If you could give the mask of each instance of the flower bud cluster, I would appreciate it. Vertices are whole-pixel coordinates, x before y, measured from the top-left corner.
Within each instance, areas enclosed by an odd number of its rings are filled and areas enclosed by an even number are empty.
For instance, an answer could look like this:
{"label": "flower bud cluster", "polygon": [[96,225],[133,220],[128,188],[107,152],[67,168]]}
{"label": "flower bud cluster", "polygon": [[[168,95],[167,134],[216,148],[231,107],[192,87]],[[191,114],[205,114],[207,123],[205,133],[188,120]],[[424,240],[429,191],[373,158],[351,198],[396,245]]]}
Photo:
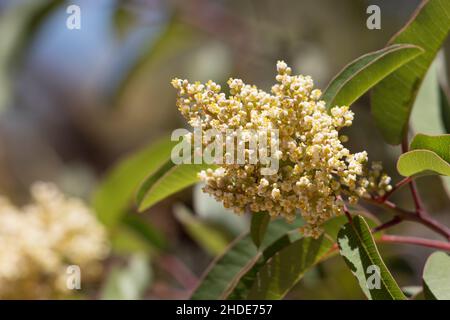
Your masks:
{"label": "flower bud cluster", "polygon": [[238,79],[230,79],[228,83],[230,95],[226,96],[219,85],[209,80],[205,85],[198,82],[191,84],[187,80],[173,79],[172,84],[178,91],[177,105],[180,111],[194,129],[208,130],[212,128],[222,131],[228,130],[259,129],[279,130],[278,150],[273,154],[280,160],[280,168],[275,174],[263,175],[259,169],[262,164],[221,164],[219,168],[202,171],[199,176],[206,184],[204,191],[210,194],[237,213],[266,211],[272,216],[282,216],[291,222],[299,212],[306,223],[302,230],[306,236],[319,237],[323,231],[322,224],[329,219],[343,213],[343,203],[341,199],[347,199],[351,203],[356,203],[358,199],[373,193],[382,194],[390,189],[390,178],[383,174],[377,163],[373,169],[367,169],[368,156],[366,151],[352,154],[342,143],[348,139],[339,134],[339,130],[352,124],[354,113],[346,106],[334,106],[328,113],[324,101],[319,100],[322,94],[320,90],[314,88],[312,77],[291,75],[292,71],[283,61],[278,61],[276,83],[269,94]]}

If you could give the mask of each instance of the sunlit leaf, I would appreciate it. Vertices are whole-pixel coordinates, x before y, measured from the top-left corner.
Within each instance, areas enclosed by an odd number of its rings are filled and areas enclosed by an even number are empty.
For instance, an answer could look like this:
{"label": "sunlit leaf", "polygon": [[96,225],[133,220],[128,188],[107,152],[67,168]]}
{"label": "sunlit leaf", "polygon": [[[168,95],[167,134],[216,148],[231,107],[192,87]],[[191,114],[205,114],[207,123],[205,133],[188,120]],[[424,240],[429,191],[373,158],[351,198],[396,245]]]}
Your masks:
{"label": "sunlit leaf", "polygon": [[165,198],[194,184],[199,181],[198,174],[201,170],[207,169],[213,167],[212,165],[202,164],[184,164],[176,165],[169,159],[155,172],[146,179],[141,186],[137,194],[137,203],[140,211],[144,211]]}
{"label": "sunlit leaf", "polygon": [[166,139],[149,146],[125,158],[117,163],[108,173],[97,188],[93,198],[93,206],[100,220],[108,226],[113,226],[118,224],[132,203],[133,197],[142,182],[146,177],[160,167],[170,156],[174,143]]}
{"label": "sunlit leaf", "polygon": [[426,175],[431,174],[438,174],[443,175],[450,176],[450,164],[445,161],[435,153],[431,151],[427,150],[419,150],[421,149],[407,152],[401,155],[398,160],[397,165],[397,169],[400,174],[404,176]]}
{"label": "sunlit leaf", "polygon": [[[448,163],[450,163],[450,135],[429,136],[423,134],[419,134],[414,137],[410,147],[412,150],[422,149],[431,151],[435,153],[443,160]],[[429,174],[433,173],[441,174],[441,178],[446,191],[450,196],[450,177],[446,174],[447,170],[445,169],[446,165],[442,164],[443,168],[439,171],[435,171],[436,169],[431,170],[427,167],[424,167],[421,171],[419,167],[415,170],[419,170],[417,174]],[[428,158],[436,158],[433,154],[432,156],[428,156]],[[437,160],[437,163],[442,163],[442,160]],[[415,164],[418,166],[421,164],[417,163]],[[403,166],[405,165],[401,164]]]}
{"label": "sunlit leaf", "polygon": [[404,44],[400,45],[395,45],[364,55],[347,65],[330,83],[324,93],[322,98],[329,109],[337,106],[350,105],[356,100],[384,78],[406,63],[423,53],[423,50],[416,46]]}
{"label": "sunlit leaf", "polygon": [[435,135],[446,133],[445,132],[444,124],[441,118],[441,101],[439,79],[439,70],[443,68],[442,63],[443,55],[439,54],[438,56],[430,67],[419,90],[418,94],[412,109],[411,118],[411,128],[413,132]]}
{"label": "sunlit leaf", "polygon": [[422,134],[416,135],[411,143],[411,151],[403,154],[399,157],[397,164],[397,169],[401,175],[406,176],[433,174],[438,174],[446,176],[450,176],[450,135],[430,136]]}
{"label": "sunlit leaf", "polygon": [[450,2],[446,0],[430,0],[421,2],[423,3],[414,14],[411,19],[403,29],[390,40],[389,45],[406,43],[419,46],[425,50],[425,53],[398,69],[389,76],[383,80],[374,88],[372,98],[372,112],[378,127],[379,127],[386,141],[391,144],[400,144],[407,130],[412,107],[419,89],[428,69],[447,36],[450,26]]}
{"label": "sunlit leaf", "polygon": [[424,149],[432,151],[439,155],[442,159],[449,163],[450,163],[450,134],[433,136],[422,134],[417,134],[411,142],[410,147],[411,150]]}
{"label": "sunlit leaf", "polygon": [[352,221],[343,226],[338,235],[338,244],[341,256],[343,256],[347,264],[357,279],[361,288],[367,297],[372,300],[404,300],[406,298],[390,273],[383,261],[379,253],[367,222],[360,216],[354,216]]}
{"label": "sunlit leaf", "polygon": [[450,300],[450,256],[443,252],[434,252],[428,259],[425,265],[423,275],[424,291],[426,299]]}

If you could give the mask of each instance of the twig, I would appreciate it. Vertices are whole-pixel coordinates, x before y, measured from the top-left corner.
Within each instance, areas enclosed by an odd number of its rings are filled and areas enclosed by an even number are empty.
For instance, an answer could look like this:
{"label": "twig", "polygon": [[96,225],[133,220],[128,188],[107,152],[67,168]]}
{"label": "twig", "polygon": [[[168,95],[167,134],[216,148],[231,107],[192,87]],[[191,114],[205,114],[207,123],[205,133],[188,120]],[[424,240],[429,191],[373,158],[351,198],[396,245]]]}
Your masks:
{"label": "twig", "polygon": [[394,216],[394,218],[372,229],[372,233],[375,233],[385,229],[389,228],[398,224],[403,221],[403,218],[399,216]]}
{"label": "twig", "polygon": [[410,177],[406,177],[400,181],[393,187],[391,191],[387,192],[385,195],[380,198],[380,201],[383,202],[385,201],[394,193],[400,189],[405,185],[411,182],[412,180],[412,178]]}
{"label": "twig", "polygon": [[424,207],[417,189],[417,185],[416,185],[415,181],[411,181],[409,184],[411,192],[414,202],[416,211],[419,216],[427,215],[424,209]]}
{"label": "twig", "polygon": [[417,245],[442,250],[450,252],[450,243],[445,242],[441,241],[414,237],[401,236],[395,235],[382,235],[378,242],[389,243],[399,243]]}
{"label": "twig", "polygon": [[[424,238],[404,236],[394,235],[381,235],[381,237],[374,240],[378,243],[389,243],[408,244],[420,246],[437,249],[445,251],[450,252],[450,243],[445,242],[436,240],[424,239]],[[338,244],[334,243],[328,254],[330,254],[335,251],[339,249]]]}
{"label": "twig", "polygon": [[338,196],[338,200],[339,198],[343,203],[343,209],[346,216],[349,222],[352,223],[353,221],[351,214],[346,205],[341,196]]}
{"label": "twig", "polygon": [[428,215],[420,215],[416,212],[403,209],[397,206],[393,203],[389,201],[380,202],[380,201],[375,199],[369,198],[364,198],[365,201],[375,205],[393,212],[397,216],[398,216],[403,220],[411,221],[419,223],[438,233],[443,236],[450,241],[450,228],[449,228],[437,221],[432,218]]}

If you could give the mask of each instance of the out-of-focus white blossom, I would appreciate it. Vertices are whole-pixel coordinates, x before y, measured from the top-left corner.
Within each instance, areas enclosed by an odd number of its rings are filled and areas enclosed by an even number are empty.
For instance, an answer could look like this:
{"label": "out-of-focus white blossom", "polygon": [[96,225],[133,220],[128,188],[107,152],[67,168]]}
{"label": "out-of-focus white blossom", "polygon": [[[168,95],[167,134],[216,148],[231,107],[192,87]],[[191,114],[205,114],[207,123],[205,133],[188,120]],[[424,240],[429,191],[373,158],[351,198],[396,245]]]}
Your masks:
{"label": "out-of-focus white blossom", "polygon": [[66,197],[54,185],[45,183],[36,183],[31,187],[32,203],[22,208],[16,207],[5,198],[0,197],[0,299],[22,298],[31,299],[60,298],[71,293],[66,284],[68,275],[66,271],[69,265],[76,265],[80,267],[82,285],[96,278],[102,270],[101,260],[107,256],[109,249],[106,232],[87,206],[80,199]]}
{"label": "out-of-focus white blossom", "polygon": [[354,113],[346,106],[335,106],[328,113],[324,102],[320,100],[321,91],[313,88],[313,80],[308,76],[291,76],[291,70],[284,61],[278,61],[276,83],[269,94],[253,86],[245,84],[239,79],[229,79],[230,96],[226,97],[219,85],[209,80],[205,85],[198,82],[191,84],[187,80],[173,79],[172,84],[178,91],[177,105],[180,111],[194,129],[208,130],[215,129],[224,132],[228,130],[279,130],[279,149],[274,156],[280,157],[280,167],[277,173],[270,175],[262,175],[260,170],[262,163],[253,164],[248,161],[243,164],[220,164],[220,168],[215,170],[209,169],[200,173],[199,177],[206,183],[204,190],[223,203],[226,208],[232,208],[236,213],[268,211],[272,217],[282,215],[291,222],[299,211],[306,223],[303,231],[306,236],[318,237],[322,232],[322,224],[332,217],[343,213],[342,197],[352,203],[356,203],[360,197],[367,196],[371,193],[382,194],[390,189],[390,179],[382,173],[377,163],[372,171],[367,168],[368,155],[365,151],[353,154],[341,144],[347,140],[347,136],[339,136],[338,131],[352,124]]}

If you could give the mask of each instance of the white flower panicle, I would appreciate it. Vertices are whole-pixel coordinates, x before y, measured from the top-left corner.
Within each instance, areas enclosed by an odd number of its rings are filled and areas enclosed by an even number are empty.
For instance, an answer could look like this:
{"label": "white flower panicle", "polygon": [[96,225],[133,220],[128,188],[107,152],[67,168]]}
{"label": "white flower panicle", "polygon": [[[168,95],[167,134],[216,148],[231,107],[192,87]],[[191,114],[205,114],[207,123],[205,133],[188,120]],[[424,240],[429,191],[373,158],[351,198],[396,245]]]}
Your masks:
{"label": "white flower panicle", "polygon": [[95,279],[101,272],[101,260],[107,256],[109,249],[105,230],[89,209],[81,200],[74,198],[68,198],[57,189],[54,185],[45,183],[36,183],[31,187],[31,192],[34,203],[19,209],[13,205],[5,198],[0,197],[0,299],[37,299],[58,298],[66,296],[71,293],[67,286],[67,266],[76,264],[81,270],[83,284]]}
{"label": "white flower panicle", "polygon": [[291,76],[291,69],[282,61],[278,61],[276,83],[272,88],[270,94],[244,83],[239,79],[229,79],[230,96],[226,97],[220,86],[210,80],[204,85],[198,82],[191,84],[187,80],[173,79],[172,84],[178,91],[177,105],[182,114],[194,129],[207,130],[213,128],[223,132],[228,129],[240,130],[249,129],[276,129],[279,133],[279,149],[276,155],[280,161],[280,167],[277,173],[270,175],[262,175],[260,171],[261,164],[221,164],[219,168],[203,171],[198,175],[206,184],[204,191],[212,195],[227,208],[232,208],[236,213],[266,211],[273,217],[281,215],[291,222],[299,212],[306,223],[302,230],[306,236],[319,237],[323,231],[321,226],[327,220],[344,212],[342,198],[354,203],[371,193],[383,194],[390,189],[390,178],[383,174],[379,164],[375,164],[372,170],[367,168],[368,155],[365,151],[353,154],[341,144],[348,137],[338,135],[339,130],[352,124],[354,113],[346,106],[335,106],[328,114],[324,101],[319,100],[322,94],[320,90],[314,88],[312,79],[308,76]]}

